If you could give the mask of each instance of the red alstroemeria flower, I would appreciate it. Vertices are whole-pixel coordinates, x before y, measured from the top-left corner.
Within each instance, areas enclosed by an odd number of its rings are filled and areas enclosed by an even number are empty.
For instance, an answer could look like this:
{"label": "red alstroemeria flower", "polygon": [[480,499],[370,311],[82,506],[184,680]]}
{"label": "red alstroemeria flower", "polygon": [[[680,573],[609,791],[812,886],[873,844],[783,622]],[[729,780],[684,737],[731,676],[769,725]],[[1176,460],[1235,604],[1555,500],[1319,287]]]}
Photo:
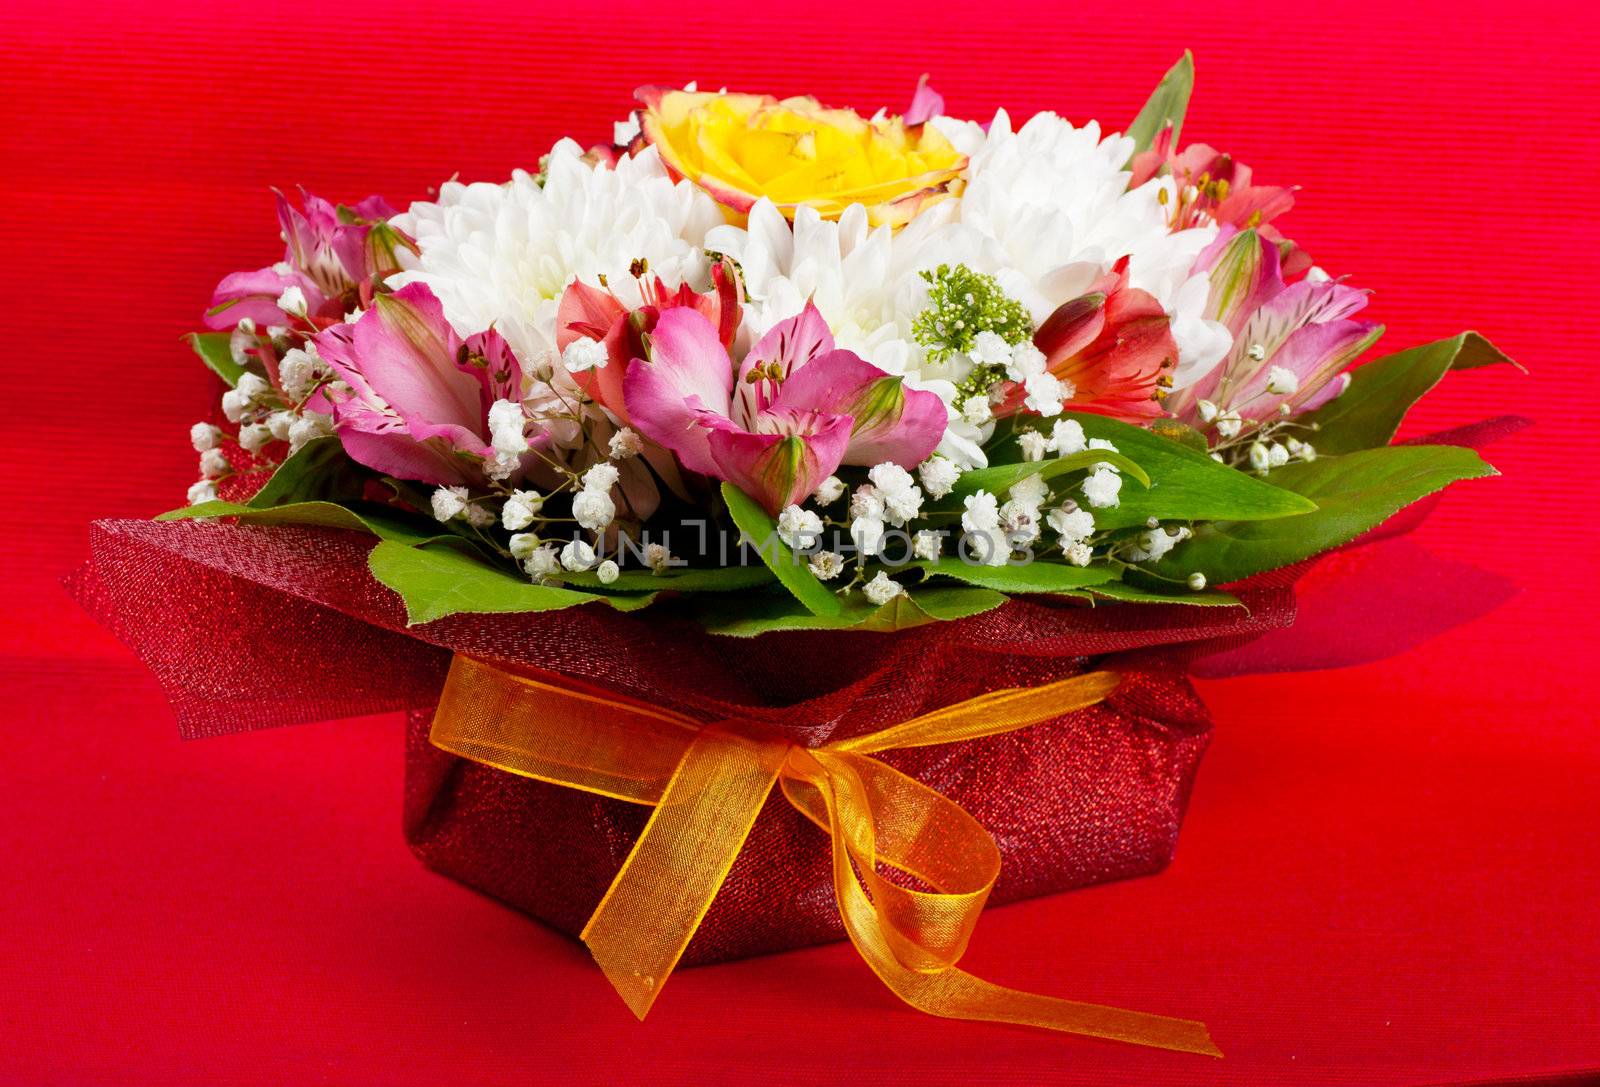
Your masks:
{"label": "red alstroemeria flower", "polygon": [[[1162,403],[1178,353],[1167,312],[1153,295],[1128,285],[1126,257],[1092,285],[1089,293],[1061,304],[1037,329],[1032,342],[1045,355],[1048,371],[1070,386],[1071,395],[1064,398],[1067,410],[1086,411],[1136,423],[1165,415]],[[1025,395],[1021,385],[1013,385],[997,415],[1014,413],[1022,404]]]}

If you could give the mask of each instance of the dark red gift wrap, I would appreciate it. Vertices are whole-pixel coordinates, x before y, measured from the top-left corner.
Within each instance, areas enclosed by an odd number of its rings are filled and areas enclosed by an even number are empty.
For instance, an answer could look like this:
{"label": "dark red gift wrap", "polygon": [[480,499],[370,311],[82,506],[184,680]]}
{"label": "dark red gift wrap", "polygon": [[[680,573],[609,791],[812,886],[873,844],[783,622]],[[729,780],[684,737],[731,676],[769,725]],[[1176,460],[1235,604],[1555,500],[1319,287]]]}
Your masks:
{"label": "dark red gift wrap", "polygon": [[[966,742],[885,752],[882,760],[938,791],[971,813],[996,839],[1003,867],[990,901],[1003,902],[1157,871],[1171,860],[1185,804],[1212,725],[1186,676],[1190,660],[1284,626],[1294,617],[1289,588],[1260,588],[1244,594],[1248,607],[1101,607],[1014,601],[983,615],[894,632],[783,632],[748,639],[709,635],[669,604],[635,615],[592,606],[536,615],[458,615],[408,629],[399,600],[369,576],[364,562],[371,538],[334,530],[184,522],[106,521],[94,525],[91,561],[73,581],[77,598],[133,648],[160,679],[186,735],[197,736],[383,710],[409,710],[404,830],[425,864],[573,935],[581,929],[637,839],[649,809],[510,774],[439,750],[427,740],[433,707],[452,653],[572,680],[708,720],[736,718],[761,724],[804,746],[870,733],[989,691],[1043,684],[1102,668],[1123,679],[1109,700],[1029,728]],[[831,884],[827,837],[776,795],[769,800],[683,961],[716,962],[836,939],[843,935]]]}
{"label": "dark red gift wrap", "polygon": [[[965,743],[885,752],[880,759],[935,789],[965,809],[993,834],[1003,857],[1002,873],[989,901],[1004,902],[1157,871],[1170,862],[1193,777],[1213,726],[1181,670],[1171,659],[1150,660],[1123,674],[1123,683],[1110,701],[1016,732]],[[629,853],[650,809],[518,776],[441,751],[428,741],[431,710],[409,713],[404,833],[425,864],[575,936],[583,927]],[[718,896],[685,952],[684,964],[715,962],[845,938],[832,885],[829,837],[777,794],[769,798]],[[1081,671],[1078,657],[1031,658],[996,654],[969,668],[962,687],[969,693],[1061,678]],[[853,715],[848,708],[838,725],[849,729]]]}

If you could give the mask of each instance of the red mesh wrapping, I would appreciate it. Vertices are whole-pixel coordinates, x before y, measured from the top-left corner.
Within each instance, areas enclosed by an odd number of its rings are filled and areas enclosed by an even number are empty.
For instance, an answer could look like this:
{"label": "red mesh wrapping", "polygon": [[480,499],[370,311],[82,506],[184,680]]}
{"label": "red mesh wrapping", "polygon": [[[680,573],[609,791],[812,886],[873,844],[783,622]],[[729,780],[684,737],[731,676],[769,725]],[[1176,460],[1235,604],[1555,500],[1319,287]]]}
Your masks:
{"label": "red mesh wrapping", "polygon": [[[368,536],[325,530],[183,522],[102,521],[93,525],[92,560],[69,584],[78,599],[128,643],[160,678],[187,737],[392,709],[410,709],[404,828],[424,863],[572,934],[580,930],[644,824],[646,809],[517,777],[439,752],[427,742],[428,722],[452,651],[544,669],[713,720],[732,717],[769,723],[803,745],[869,732],[998,687],[1039,684],[1105,665],[1125,674],[1125,682],[1108,702],[1016,733],[966,743],[887,753],[882,758],[961,803],[995,835],[1004,863],[994,900],[1000,902],[1156,871],[1169,861],[1193,776],[1212,727],[1185,674],[1194,655],[1241,643],[1291,622],[1294,602],[1287,587],[1251,590],[1247,608],[1084,606],[1013,601],[984,615],[894,633],[794,632],[744,639],[707,635],[669,602],[631,615],[593,605],[533,616],[462,615],[407,629],[400,601],[367,573]],[[828,842],[777,796],[768,804],[685,960],[708,962],[834,939],[841,935],[828,873]]]}
{"label": "red mesh wrapping", "polygon": [[[1141,661],[1109,702],[1010,734],[960,744],[887,752],[879,757],[965,806],[995,837],[1004,863],[991,902],[1005,902],[1158,871],[1170,861],[1198,761],[1210,739],[1211,723],[1178,664],[1169,658]],[[581,930],[641,831],[649,809],[515,776],[441,752],[427,741],[431,713],[417,710],[409,716],[404,832],[425,864],[575,936]],[[770,798],[682,961],[687,965],[720,961],[844,938],[832,888],[829,839],[776,793]],[[934,653],[930,656],[952,675],[943,690],[953,700],[987,689],[1063,678],[1081,670],[1080,658]]]}
{"label": "red mesh wrapping", "polygon": [[367,712],[433,705],[451,652],[567,675],[709,719],[736,717],[769,723],[803,744],[874,731],[978,692],[961,673],[976,658],[1072,660],[1164,646],[1185,646],[1190,655],[1249,640],[1293,620],[1293,596],[1286,586],[1247,591],[1247,609],[1182,606],[1093,607],[1014,600],[979,616],[894,633],[801,631],[742,638],[709,636],[669,601],[626,615],[599,604],[533,615],[457,615],[407,628],[401,600],[373,579],[365,567],[371,536],[315,528],[124,520],[93,523],[91,561],[70,586],[84,606],[116,632],[157,675],[172,701],[185,736],[199,736]]}

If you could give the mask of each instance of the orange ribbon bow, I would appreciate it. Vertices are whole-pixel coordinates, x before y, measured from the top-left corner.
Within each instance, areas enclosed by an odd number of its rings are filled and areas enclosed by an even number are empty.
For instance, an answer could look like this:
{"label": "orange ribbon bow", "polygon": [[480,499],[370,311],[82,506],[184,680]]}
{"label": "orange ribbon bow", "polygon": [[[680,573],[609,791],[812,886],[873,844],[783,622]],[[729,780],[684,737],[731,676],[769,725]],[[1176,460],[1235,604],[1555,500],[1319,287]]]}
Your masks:
{"label": "orange ribbon bow", "polygon": [[[752,724],[729,721],[706,724],[660,708],[556,686],[458,654],[453,661],[432,727],[431,742],[446,751],[522,776],[655,807],[633,849],[580,936],[610,981],[638,1018],[646,1015],[714,899],[773,786],[832,839],[834,885],[843,926],[862,957],[897,996],[924,1012],[947,1017],[1014,1023],[1220,1057],[1203,1023],[1042,996],[990,984],[956,967],[1000,869],[1000,854],[991,836],[959,805],[871,756],[874,752],[967,740],[1023,728],[1102,701],[1118,684],[1115,673],[1093,672],[1030,689],[1007,689],[985,694],[872,734],[807,749]],[[913,890],[884,877],[884,866],[912,876],[933,891]]]}

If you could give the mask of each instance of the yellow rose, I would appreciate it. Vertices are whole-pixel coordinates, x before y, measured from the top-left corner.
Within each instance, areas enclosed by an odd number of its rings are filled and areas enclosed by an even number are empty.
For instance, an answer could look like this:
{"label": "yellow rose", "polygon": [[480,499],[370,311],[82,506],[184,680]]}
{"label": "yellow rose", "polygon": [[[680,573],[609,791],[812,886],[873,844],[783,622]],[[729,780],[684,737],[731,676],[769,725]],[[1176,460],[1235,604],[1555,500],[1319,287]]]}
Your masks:
{"label": "yellow rose", "polygon": [[932,125],[906,126],[900,117],[865,119],[850,110],[826,108],[810,96],[781,100],[763,95],[694,92],[641,88],[643,134],[658,150],[670,171],[703,187],[715,200],[741,217],[763,196],[791,220],[802,205],[815,209],[825,219],[837,219],[851,203],[864,205],[873,224],[902,225],[927,205],[945,198],[966,164],[965,158]]}

